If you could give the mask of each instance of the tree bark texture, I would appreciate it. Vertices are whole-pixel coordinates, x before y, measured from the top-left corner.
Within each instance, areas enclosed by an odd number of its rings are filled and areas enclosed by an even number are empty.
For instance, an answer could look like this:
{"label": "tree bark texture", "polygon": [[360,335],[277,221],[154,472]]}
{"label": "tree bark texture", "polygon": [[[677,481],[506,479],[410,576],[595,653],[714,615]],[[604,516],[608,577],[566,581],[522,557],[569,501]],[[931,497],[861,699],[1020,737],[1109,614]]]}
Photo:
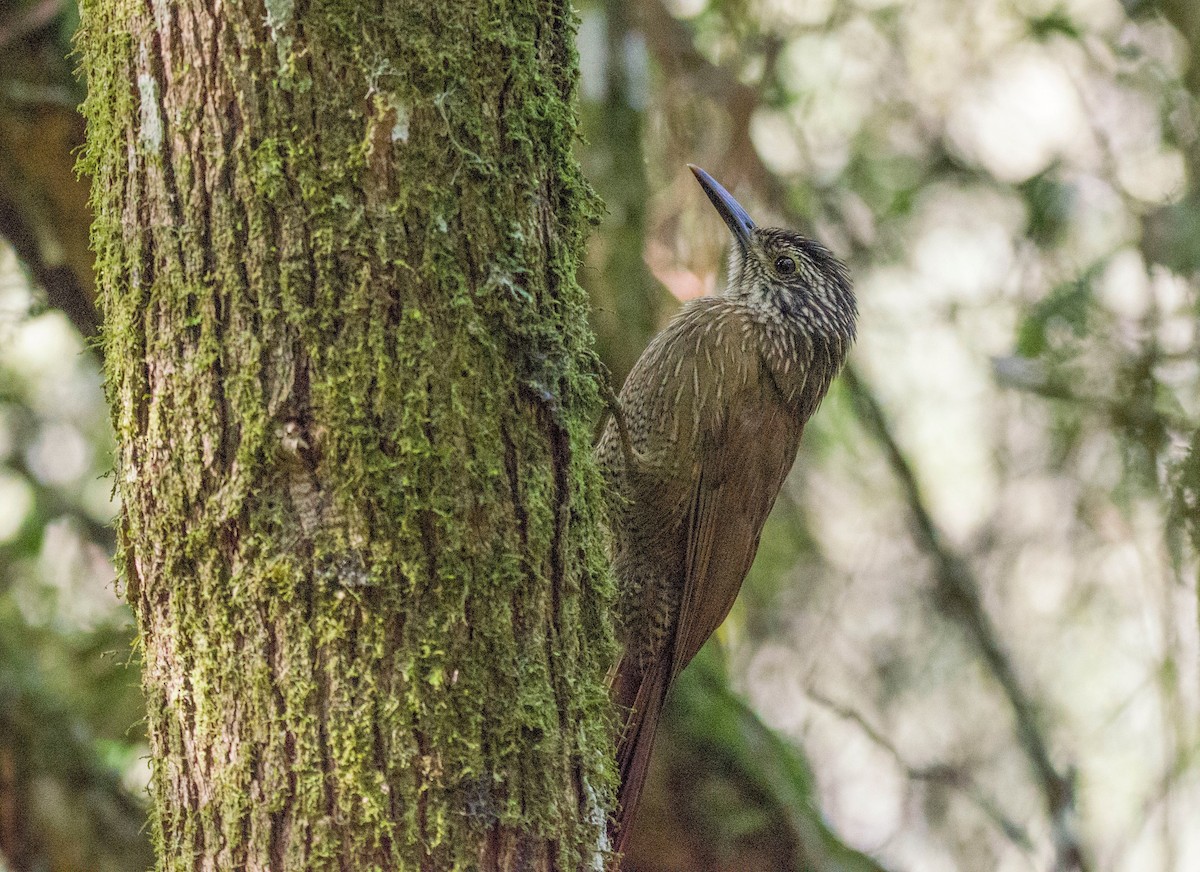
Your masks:
{"label": "tree bark texture", "polygon": [[589,451],[598,393],[583,296],[573,277],[593,199],[572,158],[576,66],[571,10],[558,0],[228,3],[223,0],[86,0],[79,48],[88,82],[86,170],[93,174],[94,230],[108,386],[117,437],[123,579],[139,624],[153,761],[154,832],[161,869],[595,869],[612,782],[604,673],[614,647],[606,611],[612,592],[599,529],[600,484]]}

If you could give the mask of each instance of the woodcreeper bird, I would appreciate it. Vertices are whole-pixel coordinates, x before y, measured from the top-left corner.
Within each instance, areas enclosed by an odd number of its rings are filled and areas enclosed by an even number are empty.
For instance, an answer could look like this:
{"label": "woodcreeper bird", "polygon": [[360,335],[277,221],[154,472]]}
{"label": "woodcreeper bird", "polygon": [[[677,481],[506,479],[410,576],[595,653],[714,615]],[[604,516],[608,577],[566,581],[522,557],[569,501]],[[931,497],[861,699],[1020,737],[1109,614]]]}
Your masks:
{"label": "woodcreeper bird", "polygon": [[618,585],[617,630],[623,649],[612,679],[612,695],[624,722],[617,749],[621,783],[617,810],[610,823],[610,844],[622,854],[647,770],[656,728],[668,692],[679,673],[726,617],[756,554],[763,525],[795,457],[803,428],[825,395],[855,338],[857,309],[847,268],[821,244],[786,229],[759,228],[731,195],[705,171],[689,167],[733,235],[725,292],[689,301],[649,345],[630,373],[597,447],[597,459],[615,497],[611,513],[613,564]]}

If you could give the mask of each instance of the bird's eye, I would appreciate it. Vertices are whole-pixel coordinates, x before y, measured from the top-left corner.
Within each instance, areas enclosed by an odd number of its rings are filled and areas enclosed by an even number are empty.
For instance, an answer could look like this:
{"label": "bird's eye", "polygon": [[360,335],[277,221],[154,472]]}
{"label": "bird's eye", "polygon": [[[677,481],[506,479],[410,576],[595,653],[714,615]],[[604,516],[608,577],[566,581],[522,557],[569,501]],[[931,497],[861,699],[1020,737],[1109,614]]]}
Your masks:
{"label": "bird's eye", "polygon": [[778,274],[786,276],[795,273],[797,266],[795,261],[792,257],[786,256],[781,256],[775,260],[774,266]]}

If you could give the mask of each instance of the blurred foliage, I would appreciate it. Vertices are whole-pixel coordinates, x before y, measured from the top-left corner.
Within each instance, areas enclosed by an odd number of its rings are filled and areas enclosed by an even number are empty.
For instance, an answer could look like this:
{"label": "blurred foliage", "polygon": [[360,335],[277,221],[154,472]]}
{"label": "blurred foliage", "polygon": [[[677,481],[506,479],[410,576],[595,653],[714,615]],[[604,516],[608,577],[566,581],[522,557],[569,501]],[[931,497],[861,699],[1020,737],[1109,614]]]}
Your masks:
{"label": "blurred foliage", "polygon": [[88,246],[90,224],[89,181],[75,174],[75,152],[82,144],[84,125],[77,108],[84,95],[83,85],[72,75],[71,38],[78,24],[78,5],[57,0],[12,0],[0,4],[0,234],[16,251],[51,304],[65,313],[85,337],[97,330],[91,253]]}
{"label": "blurred foliage", "polygon": [[111,556],[115,543],[110,483],[102,478],[110,463],[110,437],[96,362],[63,316],[31,298],[27,275],[18,271],[11,250],[0,241],[0,854],[14,870],[128,870],[148,867],[153,858],[143,828],[146,743],[140,729],[142,703],[136,666],[131,667],[132,623],[128,611],[115,595]]}
{"label": "blurred foliage", "polygon": [[[629,866],[638,870],[838,870],[1193,869],[1199,864],[1200,624],[1196,593],[1200,522],[1200,6],[1188,0],[853,0],[587,0],[581,3],[583,166],[608,205],[580,276],[594,300],[597,342],[617,384],[680,299],[716,289],[728,236],[684,169],[692,161],[715,173],[764,223],[788,222],[820,238],[848,260],[858,284],[863,324],[852,377],[839,382],[812,423],[732,618],[681,681],[666,717]],[[0,233],[22,259],[0,258],[0,853],[10,869],[141,869],[150,862],[140,830],[145,763],[129,615],[112,590],[108,436],[95,361],[80,338],[94,330],[84,184],[70,172],[81,129],[73,108],[81,93],[67,60],[74,6],[22,0],[0,5]]]}
{"label": "blurred foliage", "polygon": [[710,645],[699,655],[678,684],[663,724],[652,776],[655,783],[641,808],[638,833],[626,872],[646,869],[687,871],[700,869],[745,872],[785,872],[803,870],[839,870],[843,872],[882,872],[883,868],[865,855],[848,848],[822,820],[812,772],[799,749],[770,730],[731,688],[716,647]]}

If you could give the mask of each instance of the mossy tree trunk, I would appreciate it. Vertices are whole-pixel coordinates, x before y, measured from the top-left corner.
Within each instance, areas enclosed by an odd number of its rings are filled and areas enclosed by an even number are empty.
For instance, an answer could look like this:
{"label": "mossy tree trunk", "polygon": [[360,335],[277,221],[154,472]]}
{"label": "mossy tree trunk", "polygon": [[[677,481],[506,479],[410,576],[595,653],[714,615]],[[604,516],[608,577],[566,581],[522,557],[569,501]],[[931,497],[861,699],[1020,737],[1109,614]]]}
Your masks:
{"label": "mossy tree trunk", "polygon": [[598,398],[582,295],[573,276],[592,202],[571,155],[575,66],[571,10],[556,0],[354,3],[86,0],[80,51],[90,90],[86,105],[108,385],[119,448],[115,475],[122,502],[123,577],[139,623],[153,760],[154,831],[161,869],[593,869],[610,792],[604,673],[610,659],[609,584],[597,522],[599,483],[588,451]]}

